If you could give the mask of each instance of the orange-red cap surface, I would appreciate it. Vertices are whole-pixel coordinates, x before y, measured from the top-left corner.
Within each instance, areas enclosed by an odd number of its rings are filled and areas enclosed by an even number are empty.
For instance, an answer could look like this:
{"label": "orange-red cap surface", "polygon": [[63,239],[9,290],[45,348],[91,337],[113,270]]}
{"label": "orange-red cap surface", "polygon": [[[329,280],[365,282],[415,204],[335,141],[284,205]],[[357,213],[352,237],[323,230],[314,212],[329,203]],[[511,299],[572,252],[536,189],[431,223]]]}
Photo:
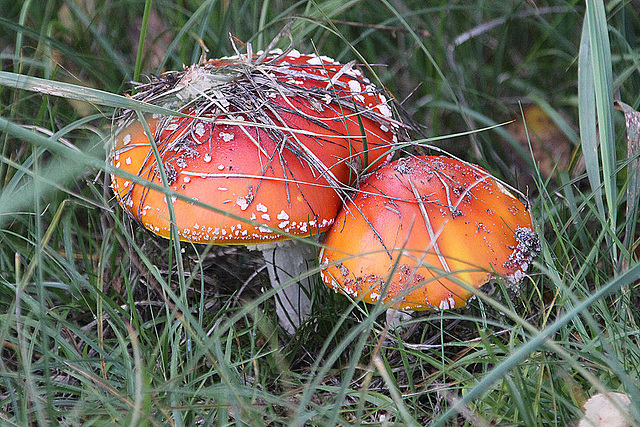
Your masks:
{"label": "orange-red cap surface", "polygon": [[320,256],[323,282],[335,290],[370,303],[395,301],[400,309],[424,310],[457,308],[464,306],[472,293],[458,282],[478,288],[496,274],[505,276],[513,283],[519,282],[524,276],[530,262],[540,249],[528,209],[498,181],[481,168],[451,158],[422,156],[402,159],[383,167],[364,180],[357,195],[340,212],[324,240],[325,247]]}

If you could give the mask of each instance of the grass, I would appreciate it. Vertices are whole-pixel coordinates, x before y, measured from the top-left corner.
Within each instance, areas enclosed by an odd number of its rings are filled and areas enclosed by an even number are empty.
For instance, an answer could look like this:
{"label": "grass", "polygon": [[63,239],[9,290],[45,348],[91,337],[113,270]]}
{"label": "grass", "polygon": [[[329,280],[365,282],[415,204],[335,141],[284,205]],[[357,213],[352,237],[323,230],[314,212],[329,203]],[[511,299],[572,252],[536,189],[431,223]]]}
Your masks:
{"label": "grass", "polygon": [[[593,394],[610,389],[631,395],[633,416],[640,421],[640,308],[637,219],[637,140],[628,141],[624,114],[613,109],[613,98],[626,104],[628,119],[640,108],[640,17],[633,1],[541,2],[504,1],[428,2],[410,0],[224,1],[86,2],[3,2],[0,23],[0,402],[1,425],[229,425],[569,425],[580,419],[583,402]],[[121,96],[136,76],[174,69],[198,60],[206,46],[208,58],[232,54],[228,33],[261,49],[293,18],[293,39],[299,51],[317,51],[345,62],[356,58],[371,65],[369,74],[387,87],[419,127],[413,152],[430,152],[423,140],[480,165],[528,193],[544,248],[517,296],[497,280],[463,310],[416,315],[404,333],[384,331],[384,307],[357,305],[317,284],[312,321],[290,338],[275,326],[273,294],[260,292],[269,282],[258,255],[236,247],[197,246],[159,240],[132,223],[117,206],[105,178],[109,170],[104,157],[114,108],[134,102]],[[479,132],[468,132],[514,120],[520,121]],[[554,162],[543,162],[549,151]]]}

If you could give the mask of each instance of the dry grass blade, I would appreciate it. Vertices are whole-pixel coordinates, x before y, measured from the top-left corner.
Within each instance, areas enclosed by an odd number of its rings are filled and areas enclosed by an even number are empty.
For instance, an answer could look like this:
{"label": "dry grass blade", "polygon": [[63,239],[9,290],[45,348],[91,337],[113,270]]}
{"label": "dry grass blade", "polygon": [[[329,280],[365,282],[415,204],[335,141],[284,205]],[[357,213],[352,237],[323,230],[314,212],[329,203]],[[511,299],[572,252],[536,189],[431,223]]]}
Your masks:
{"label": "dry grass blade", "polygon": [[429,216],[424,206],[423,197],[419,193],[412,179],[409,178],[412,190],[415,196],[420,209],[425,226],[431,239],[430,243],[424,252],[424,256],[433,248],[436,253],[444,271],[451,274],[451,270],[446,259],[439,247],[437,240],[440,234],[444,230],[444,225],[437,230],[437,234],[433,229]]}
{"label": "dry grass blade", "polygon": [[[640,171],[640,113],[618,99],[615,103],[616,108],[624,113],[627,131],[627,175],[628,179],[626,203],[626,218],[636,218],[640,196],[640,179],[638,175]],[[630,220],[626,223],[624,241],[625,247],[630,252],[634,252],[631,246],[634,242],[636,223],[635,221]],[[626,271],[628,267],[628,260],[624,263]]]}

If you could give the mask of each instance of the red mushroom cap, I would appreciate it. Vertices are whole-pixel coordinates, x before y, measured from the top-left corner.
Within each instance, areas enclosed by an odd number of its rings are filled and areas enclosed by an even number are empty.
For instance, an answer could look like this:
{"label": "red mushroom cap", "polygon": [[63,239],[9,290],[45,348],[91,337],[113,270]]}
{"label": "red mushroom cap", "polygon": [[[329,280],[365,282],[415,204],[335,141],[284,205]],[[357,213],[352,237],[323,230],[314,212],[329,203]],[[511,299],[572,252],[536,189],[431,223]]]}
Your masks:
{"label": "red mushroom cap", "polygon": [[383,167],[365,179],[353,201],[346,204],[325,236],[323,250],[320,255],[323,283],[336,290],[371,303],[377,303],[389,282],[383,302],[399,301],[398,309],[420,310],[456,308],[464,306],[472,293],[458,282],[478,288],[496,274],[505,276],[514,284],[524,277],[528,265],[540,249],[528,209],[498,181],[480,167],[449,158],[424,156],[401,159]]}
{"label": "red mushroom cap", "polygon": [[[395,140],[396,123],[392,119],[385,99],[357,70],[325,58],[291,51],[285,56],[276,51],[257,63],[241,58],[226,58],[192,66],[182,73],[173,73],[143,89],[141,99],[175,108],[193,117],[147,117],[171,189],[221,210],[260,224],[251,224],[174,197],[172,201],[180,238],[188,241],[250,244],[286,239],[278,231],[304,236],[322,232],[332,224],[341,202],[339,186],[352,182],[354,165],[365,164],[365,139],[370,163],[377,165],[386,160],[388,150]],[[169,212],[164,194],[118,176],[112,176],[112,187],[120,203],[149,230],[164,237],[170,236]],[[141,124],[130,119],[115,135],[110,162],[116,167],[161,185],[159,168]]]}

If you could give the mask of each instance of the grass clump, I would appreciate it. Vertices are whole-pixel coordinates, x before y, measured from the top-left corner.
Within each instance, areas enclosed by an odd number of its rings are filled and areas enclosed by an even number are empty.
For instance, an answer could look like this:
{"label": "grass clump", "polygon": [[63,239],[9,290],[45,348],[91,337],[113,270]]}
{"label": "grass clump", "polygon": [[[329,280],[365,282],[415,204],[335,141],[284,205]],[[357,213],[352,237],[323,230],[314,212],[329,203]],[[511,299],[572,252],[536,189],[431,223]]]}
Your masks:
{"label": "grass clump", "polygon": [[[7,4],[0,22],[0,282],[0,416],[7,425],[47,424],[222,425],[568,425],[578,420],[587,397],[611,389],[631,396],[630,419],[640,420],[640,311],[637,220],[638,130],[633,128],[640,103],[638,12],[630,2],[568,2],[472,1],[464,3],[378,0],[273,2],[235,1],[131,2],[40,2],[34,0]],[[261,49],[293,18],[292,36],[298,51],[317,51],[345,62],[355,59],[370,64],[369,74],[387,87],[418,126],[412,153],[429,152],[422,139],[482,166],[528,193],[544,249],[517,296],[499,280],[483,288],[487,296],[473,300],[468,309],[415,316],[404,333],[384,332],[384,308],[352,303],[317,284],[312,320],[292,338],[276,327],[272,295],[260,291],[268,282],[259,256],[239,248],[181,245],[181,251],[134,225],[116,205],[107,180],[106,148],[114,107],[145,108],[122,96],[136,77],[178,69],[201,58],[232,54],[228,33]],[[516,120],[478,133],[471,131]]]}

